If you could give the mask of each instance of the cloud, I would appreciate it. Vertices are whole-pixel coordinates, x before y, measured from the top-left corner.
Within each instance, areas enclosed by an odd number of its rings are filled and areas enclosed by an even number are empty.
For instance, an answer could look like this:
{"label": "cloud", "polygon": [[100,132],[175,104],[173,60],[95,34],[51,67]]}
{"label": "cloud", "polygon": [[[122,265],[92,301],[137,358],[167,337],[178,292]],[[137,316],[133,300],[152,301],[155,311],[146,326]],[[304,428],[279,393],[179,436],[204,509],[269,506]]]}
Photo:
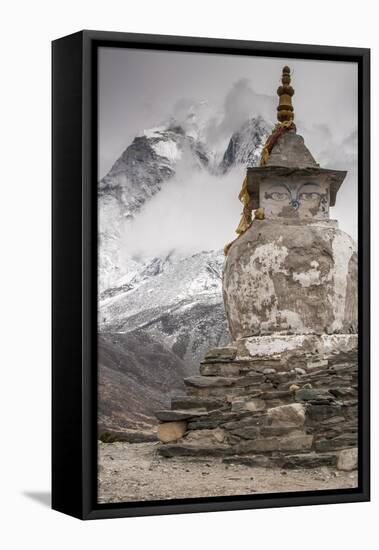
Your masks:
{"label": "cloud", "polygon": [[356,130],[346,135],[341,134],[338,138],[327,124],[315,124],[311,126],[302,125],[305,142],[317,162],[324,168],[343,170],[347,170],[347,175],[338,192],[335,207],[330,208],[330,218],[338,220],[340,229],[346,232],[357,241],[358,223],[358,177],[357,172],[358,150],[358,135]]}
{"label": "cloud", "polygon": [[165,184],[162,190],[145,205],[135,219],[126,223],[120,247],[127,256],[137,257],[162,255],[174,250],[186,254],[207,250],[222,249],[225,244],[235,238],[235,229],[238,224],[242,208],[238,196],[244,176],[244,167],[239,167],[222,176],[213,175],[205,171],[194,171],[192,162],[184,156],[178,165],[176,176]]}
{"label": "cloud", "polygon": [[[276,99],[272,96],[256,93],[248,79],[243,78],[235,81],[225,96],[219,109],[212,108],[207,100],[197,100],[193,98],[183,98],[178,100],[172,109],[172,120],[179,124],[187,131],[197,128],[199,134],[211,149],[220,154],[223,153],[232,134],[236,131],[250,118],[260,116],[269,121],[276,113]],[[164,121],[159,123],[164,125]]]}
{"label": "cloud", "polygon": [[232,87],[225,96],[221,112],[215,117],[209,121],[206,136],[209,143],[217,143],[225,138],[230,138],[231,134],[240,128],[245,121],[252,117],[262,116],[265,120],[270,120],[275,112],[275,97],[256,93],[252,87],[248,79],[243,78],[235,82]]}

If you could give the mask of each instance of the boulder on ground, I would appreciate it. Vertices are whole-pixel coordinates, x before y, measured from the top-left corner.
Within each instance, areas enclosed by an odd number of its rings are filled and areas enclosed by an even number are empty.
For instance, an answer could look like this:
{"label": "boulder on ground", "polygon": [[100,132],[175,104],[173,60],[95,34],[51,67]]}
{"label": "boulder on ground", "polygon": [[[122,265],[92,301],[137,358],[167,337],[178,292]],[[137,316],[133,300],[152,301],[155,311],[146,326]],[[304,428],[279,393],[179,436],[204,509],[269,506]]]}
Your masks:
{"label": "boulder on ground", "polygon": [[177,441],[179,439],[183,436],[187,428],[187,421],[174,421],[172,422],[165,422],[158,425],[158,436],[161,442],[166,443]]}
{"label": "boulder on ground", "polygon": [[338,460],[337,465],[337,469],[345,471],[350,471],[354,470],[358,468],[358,450],[355,446],[354,448],[346,449],[340,451]]}

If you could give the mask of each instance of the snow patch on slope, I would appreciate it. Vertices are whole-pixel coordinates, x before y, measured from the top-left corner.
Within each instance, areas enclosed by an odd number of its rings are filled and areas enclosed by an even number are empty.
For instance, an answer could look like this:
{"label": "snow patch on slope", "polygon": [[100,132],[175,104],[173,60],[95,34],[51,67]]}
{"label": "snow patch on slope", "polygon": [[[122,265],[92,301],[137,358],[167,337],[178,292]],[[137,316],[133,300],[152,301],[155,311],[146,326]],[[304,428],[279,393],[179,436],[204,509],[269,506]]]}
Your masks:
{"label": "snow patch on slope", "polygon": [[168,158],[170,161],[175,162],[181,158],[182,153],[175,142],[171,140],[166,141],[159,141],[152,144],[152,147],[157,154],[162,157]]}

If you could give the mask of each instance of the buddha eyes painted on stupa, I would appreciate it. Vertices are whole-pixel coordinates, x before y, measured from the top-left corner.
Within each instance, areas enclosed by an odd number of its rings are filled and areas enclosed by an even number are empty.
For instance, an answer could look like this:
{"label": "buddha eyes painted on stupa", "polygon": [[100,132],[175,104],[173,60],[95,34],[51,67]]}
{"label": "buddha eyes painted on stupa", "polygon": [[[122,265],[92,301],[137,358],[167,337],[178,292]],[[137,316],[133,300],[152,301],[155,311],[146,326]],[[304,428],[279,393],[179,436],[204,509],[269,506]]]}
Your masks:
{"label": "buddha eyes painted on stupa", "polygon": [[266,200],[280,201],[284,201],[288,200],[289,204],[294,208],[298,208],[303,201],[320,201],[322,194],[320,184],[313,182],[306,182],[293,187],[283,183],[274,184],[266,191],[264,196]]}
{"label": "buddha eyes painted on stupa", "polygon": [[328,215],[329,209],[329,194],[328,185],[322,181],[313,180],[304,181],[303,179],[290,177],[287,181],[263,182],[260,187],[260,204],[265,210],[265,217],[292,217],[294,216],[302,218],[321,218],[325,219]]}

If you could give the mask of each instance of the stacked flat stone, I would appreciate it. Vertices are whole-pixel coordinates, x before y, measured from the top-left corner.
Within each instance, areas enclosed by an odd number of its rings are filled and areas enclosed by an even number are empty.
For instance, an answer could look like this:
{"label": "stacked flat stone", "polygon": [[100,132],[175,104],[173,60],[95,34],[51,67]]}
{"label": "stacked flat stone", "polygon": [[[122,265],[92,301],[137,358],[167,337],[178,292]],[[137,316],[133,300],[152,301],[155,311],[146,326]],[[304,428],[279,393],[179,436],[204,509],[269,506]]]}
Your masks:
{"label": "stacked flat stone", "polygon": [[[205,456],[222,457],[225,462],[285,468],[329,466],[340,466],[343,470],[356,468],[357,452],[357,357],[356,338],[336,336],[329,336],[322,355],[311,345],[319,345],[319,339],[312,341],[312,337],[307,337],[302,350],[288,348],[279,354],[270,353],[253,357],[245,349],[255,343],[253,338],[238,342],[236,346],[210,350],[200,365],[200,375],[185,379],[187,390],[185,395],[173,397],[170,409],[156,412],[160,422],[158,431],[162,443],[158,452],[165,457],[184,456],[198,457]],[[275,348],[275,343],[267,341],[268,347]]]}

